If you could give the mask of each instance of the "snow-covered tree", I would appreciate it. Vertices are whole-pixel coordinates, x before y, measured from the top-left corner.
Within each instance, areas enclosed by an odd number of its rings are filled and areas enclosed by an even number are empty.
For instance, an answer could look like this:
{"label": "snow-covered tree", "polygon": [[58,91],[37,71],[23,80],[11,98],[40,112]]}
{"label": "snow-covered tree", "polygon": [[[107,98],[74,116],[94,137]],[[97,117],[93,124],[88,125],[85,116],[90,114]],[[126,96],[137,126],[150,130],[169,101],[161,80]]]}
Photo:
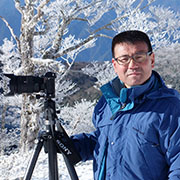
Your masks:
{"label": "snow-covered tree", "polygon": [[95,88],[99,89],[102,85],[113,79],[116,75],[113,68],[111,61],[108,61],[100,62],[95,61],[89,64],[84,68],[82,70],[84,73],[97,78],[97,81],[95,85]]}
{"label": "snow-covered tree", "polygon": [[155,53],[156,61],[155,70],[157,70],[162,76],[166,83],[169,87],[174,88],[180,92],[180,66],[179,62],[180,52],[180,43],[175,43],[165,47],[159,48]]}
{"label": "snow-covered tree", "polygon": [[74,106],[72,107],[70,107],[66,106],[62,108],[60,114],[58,115],[63,121],[64,125],[67,130],[67,132],[69,135],[78,134],[76,133],[90,132],[95,129],[94,128],[92,122],[92,116],[94,108],[95,103],[96,105],[96,100],[94,100],[91,102],[84,99],[82,99],[81,102],[76,102]]}

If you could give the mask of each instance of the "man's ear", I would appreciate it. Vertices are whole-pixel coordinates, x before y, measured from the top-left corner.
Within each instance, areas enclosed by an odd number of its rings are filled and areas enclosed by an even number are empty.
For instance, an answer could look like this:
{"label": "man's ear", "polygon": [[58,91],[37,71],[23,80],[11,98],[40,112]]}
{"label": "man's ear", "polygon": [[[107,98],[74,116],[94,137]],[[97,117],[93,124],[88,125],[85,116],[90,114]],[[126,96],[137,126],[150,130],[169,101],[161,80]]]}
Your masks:
{"label": "man's ear", "polygon": [[150,57],[151,59],[151,63],[153,69],[155,65],[155,54],[153,52]]}
{"label": "man's ear", "polygon": [[117,61],[113,58],[112,57],[112,62],[115,73],[117,73]]}

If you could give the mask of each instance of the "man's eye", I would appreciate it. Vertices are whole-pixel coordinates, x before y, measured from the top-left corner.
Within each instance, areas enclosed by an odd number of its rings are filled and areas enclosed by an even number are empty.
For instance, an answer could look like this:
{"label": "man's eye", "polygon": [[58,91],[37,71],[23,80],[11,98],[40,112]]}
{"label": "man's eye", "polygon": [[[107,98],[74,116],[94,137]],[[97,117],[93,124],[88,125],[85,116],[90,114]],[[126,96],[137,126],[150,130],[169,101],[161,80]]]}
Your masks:
{"label": "man's eye", "polygon": [[118,61],[125,62],[129,60],[129,58],[127,57],[122,57],[118,59],[120,60]]}
{"label": "man's eye", "polygon": [[144,56],[140,55],[136,55],[135,58],[142,58]]}
{"label": "man's eye", "polygon": [[137,55],[134,57],[137,61],[137,58],[139,60],[144,59],[144,56],[142,55]]}

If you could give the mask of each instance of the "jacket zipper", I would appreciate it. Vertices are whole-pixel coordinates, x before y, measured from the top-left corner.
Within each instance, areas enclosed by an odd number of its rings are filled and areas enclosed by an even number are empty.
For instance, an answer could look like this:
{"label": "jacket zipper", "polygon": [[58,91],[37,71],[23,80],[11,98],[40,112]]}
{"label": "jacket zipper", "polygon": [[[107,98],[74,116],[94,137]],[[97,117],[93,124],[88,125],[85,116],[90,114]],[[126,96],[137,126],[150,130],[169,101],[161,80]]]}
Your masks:
{"label": "jacket zipper", "polygon": [[120,109],[113,115],[112,116],[110,119],[111,120],[115,119],[114,118],[117,114],[118,113],[123,109],[126,107],[126,103],[123,103]]}

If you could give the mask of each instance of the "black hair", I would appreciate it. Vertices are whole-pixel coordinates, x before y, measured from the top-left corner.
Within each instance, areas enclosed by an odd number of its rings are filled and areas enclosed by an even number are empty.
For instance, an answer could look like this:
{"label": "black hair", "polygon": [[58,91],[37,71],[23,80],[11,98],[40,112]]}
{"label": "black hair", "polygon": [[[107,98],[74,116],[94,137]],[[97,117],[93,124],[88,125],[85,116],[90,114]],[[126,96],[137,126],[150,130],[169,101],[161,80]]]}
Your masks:
{"label": "black hair", "polygon": [[135,44],[137,42],[145,42],[147,44],[148,48],[148,52],[152,52],[152,46],[149,38],[147,34],[141,31],[135,30],[128,30],[130,31],[125,31],[118,34],[113,38],[112,43],[112,55],[114,58],[114,48],[116,44],[125,43],[123,42]]}

